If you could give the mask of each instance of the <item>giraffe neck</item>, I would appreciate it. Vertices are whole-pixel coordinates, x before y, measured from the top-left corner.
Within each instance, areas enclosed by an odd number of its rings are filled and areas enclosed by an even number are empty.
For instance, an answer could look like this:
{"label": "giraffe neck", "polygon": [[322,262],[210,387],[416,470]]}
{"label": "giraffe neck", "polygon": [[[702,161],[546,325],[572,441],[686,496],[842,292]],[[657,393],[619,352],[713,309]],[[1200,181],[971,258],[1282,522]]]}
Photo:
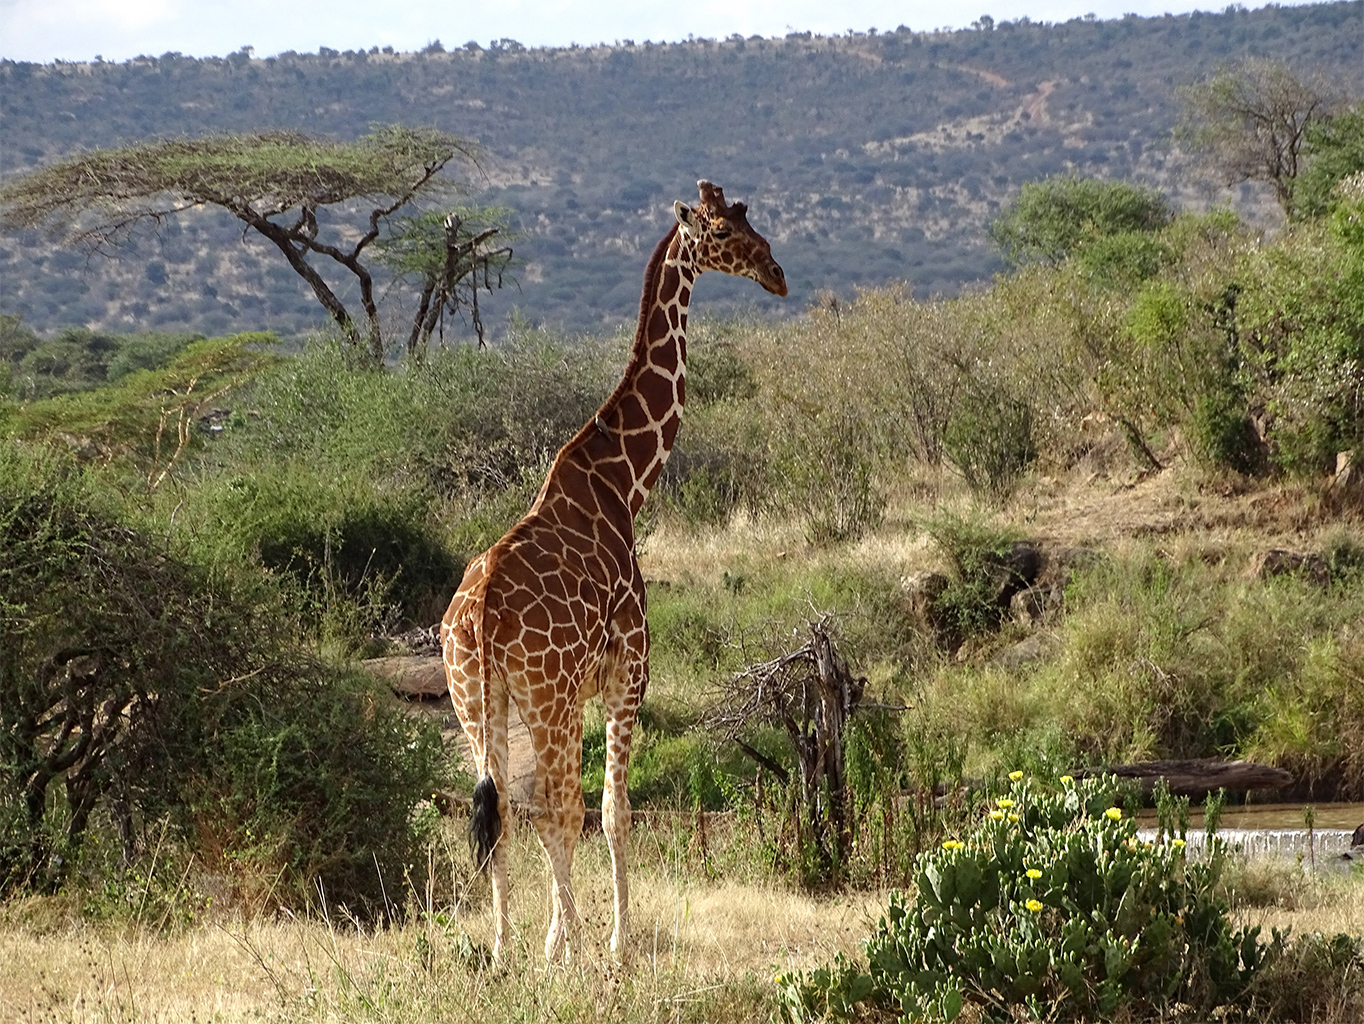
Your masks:
{"label": "giraffe neck", "polygon": [[557,494],[582,505],[584,486],[595,495],[597,508],[609,517],[614,506],[627,515],[631,523],[657,480],[672,449],[681,421],[685,397],[686,327],[690,295],[699,270],[685,237],[675,226],[657,245],[646,269],[637,330],[630,361],[612,394],[600,408],[594,418],[561,450],[536,502],[536,509]]}

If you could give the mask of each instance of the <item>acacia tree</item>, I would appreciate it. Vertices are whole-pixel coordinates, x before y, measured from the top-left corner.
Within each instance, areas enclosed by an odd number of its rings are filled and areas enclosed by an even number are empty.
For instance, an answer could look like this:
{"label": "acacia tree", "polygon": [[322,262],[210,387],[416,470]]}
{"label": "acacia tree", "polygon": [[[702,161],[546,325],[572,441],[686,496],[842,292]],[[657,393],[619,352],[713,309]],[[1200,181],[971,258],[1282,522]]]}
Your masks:
{"label": "acacia tree", "polygon": [[[286,131],[155,141],[84,154],[18,178],[0,189],[5,221],[14,228],[50,227],[66,231],[67,242],[97,253],[119,243],[140,224],[155,223],[195,208],[219,207],[274,244],[343,331],[365,348],[372,363],[381,364],[385,350],[373,276],[366,261],[395,213],[468,191],[465,181],[443,172],[460,164],[466,170],[477,167],[477,148],[456,136],[433,129],[381,125],[355,141],[339,142]],[[510,249],[491,249],[487,233],[471,245],[445,251],[458,265],[441,267],[441,279],[480,280],[488,286],[510,259]],[[328,279],[327,270],[351,275],[357,284],[364,323],[358,323]],[[348,216],[364,218],[358,233]]]}
{"label": "acacia tree", "polygon": [[1283,62],[1262,58],[1250,58],[1219,68],[1210,78],[1185,86],[1177,92],[1184,109],[1175,137],[1201,155],[1223,184],[1229,186],[1252,180],[1269,184],[1286,215],[1294,215],[1294,185],[1302,166],[1303,151],[1311,125],[1329,111],[1329,102],[1318,84],[1298,79]]}

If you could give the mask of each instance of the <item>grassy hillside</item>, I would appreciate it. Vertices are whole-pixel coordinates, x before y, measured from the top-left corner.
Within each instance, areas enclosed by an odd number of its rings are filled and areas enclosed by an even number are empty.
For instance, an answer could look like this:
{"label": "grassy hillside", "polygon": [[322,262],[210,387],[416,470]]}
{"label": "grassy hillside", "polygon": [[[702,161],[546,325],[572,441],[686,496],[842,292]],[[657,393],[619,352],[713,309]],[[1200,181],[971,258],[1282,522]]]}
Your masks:
{"label": "grassy hillside", "polygon": [[[1146,181],[1200,204],[1210,196],[1187,178],[1188,160],[1170,144],[1175,88],[1244,55],[1280,58],[1302,73],[1316,70],[1350,96],[1364,92],[1358,52],[1364,5],[1352,2],[1058,24],[1002,21],[989,30],[917,34],[902,28],[829,37],[703,39],[666,45],[627,41],[603,47],[527,50],[509,42],[410,53],[329,51],[197,60],[172,53],[115,64],[0,64],[6,139],[0,170],[8,174],[88,148],[184,134],[292,127],[351,139],[375,122],[429,124],[477,139],[487,148],[485,198],[515,210],[526,265],[518,286],[489,299],[494,321],[519,306],[528,318],[585,330],[630,320],[638,297],[638,265],[665,229],[671,200],[690,197],[692,181],[708,176],[751,203],[754,222],[772,241],[801,307],[826,290],[848,298],[856,287],[907,281],[918,297],[954,293],[1002,268],[982,229],[1024,182],[1060,172]],[[0,244],[4,311],[43,331],[72,325],[103,329],[299,332],[319,322],[319,312],[296,278],[228,220],[205,214],[171,222],[116,263],[59,250],[37,235],[13,237]],[[706,301],[783,317],[791,308],[708,279]],[[1267,196],[1247,187],[1226,198],[1250,216],[1274,220]]]}

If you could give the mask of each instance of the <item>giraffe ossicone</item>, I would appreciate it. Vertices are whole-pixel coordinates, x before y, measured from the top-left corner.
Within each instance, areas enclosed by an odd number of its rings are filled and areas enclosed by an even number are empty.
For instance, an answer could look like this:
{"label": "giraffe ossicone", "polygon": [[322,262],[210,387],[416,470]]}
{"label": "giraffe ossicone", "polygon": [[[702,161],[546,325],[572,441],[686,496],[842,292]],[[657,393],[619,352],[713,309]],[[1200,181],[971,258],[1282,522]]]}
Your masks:
{"label": "giraffe ossicone", "polygon": [[530,815],[551,870],[552,917],[545,943],[545,957],[554,961],[581,931],[571,880],[572,860],[585,815],[581,786],[583,708],[588,698],[601,695],[606,723],[606,761],[601,820],[611,858],[614,888],[613,951],[624,956],[628,921],[626,841],[631,816],[626,779],[631,736],[649,677],[649,642],[644,581],[634,551],[634,518],[661,472],[676,439],[684,407],[687,314],[696,277],[713,269],[755,280],[770,292],[785,297],[787,284],[766,240],[749,225],[744,203],[727,204],[721,188],[702,180],[697,206],[674,203],[676,223],[655,248],[646,268],[634,348],[621,380],[591,420],[560,450],[530,511],[501,540],[470,562],[441,624],[443,655],[451,697],[469,742],[477,776],[469,836],[477,865],[491,870],[496,958],[506,950],[509,915],[505,830],[509,821],[508,716],[514,706],[528,728],[537,761]]}

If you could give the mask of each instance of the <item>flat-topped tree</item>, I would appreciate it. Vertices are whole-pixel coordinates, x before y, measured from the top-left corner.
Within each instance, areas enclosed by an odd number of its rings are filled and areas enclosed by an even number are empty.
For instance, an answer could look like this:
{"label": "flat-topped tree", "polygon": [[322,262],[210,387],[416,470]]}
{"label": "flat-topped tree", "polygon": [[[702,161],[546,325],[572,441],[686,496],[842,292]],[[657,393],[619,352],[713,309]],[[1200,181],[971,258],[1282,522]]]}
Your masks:
{"label": "flat-topped tree", "polygon": [[[227,211],[275,245],[334,320],[350,337],[362,342],[375,365],[383,361],[385,349],[373,278],[367,263],[385,256],[380,246],[390,218],[402,211],[415,213],[419,204],[438,204],[468,191],[466,181],[443,171],[476,168],[477,148],[467,141],[434,129],[389,125],[347,143],[282,131],[154,141],[84,154],[18,178],[0,189],[6,225],[22,229],[48,227],[65,231],[67,243],[100,252],[123,241],[138,225],[155,224],[191,209],[215,206]],[[437,259],[422,277],[423,290],[434,279],[441,311],[467,304],[470,288],[491,287],[511,260],[511,248],[494,244],[501,227],[467,210],[445,225],[445,213],[402,220],[397,235],[411,234],[415,224],[433,223],[440,231]],[[326,271],[339,269],[355,277],[364,319],[360,325],[339,296]],[[416,323],[421,327],[431,320],[430,294],[426,291]],[[340,207],[319,224],[319,211]],[[350,217],[363,219],[358,234]],[[400,276],[412,268],[396,266]]]}

